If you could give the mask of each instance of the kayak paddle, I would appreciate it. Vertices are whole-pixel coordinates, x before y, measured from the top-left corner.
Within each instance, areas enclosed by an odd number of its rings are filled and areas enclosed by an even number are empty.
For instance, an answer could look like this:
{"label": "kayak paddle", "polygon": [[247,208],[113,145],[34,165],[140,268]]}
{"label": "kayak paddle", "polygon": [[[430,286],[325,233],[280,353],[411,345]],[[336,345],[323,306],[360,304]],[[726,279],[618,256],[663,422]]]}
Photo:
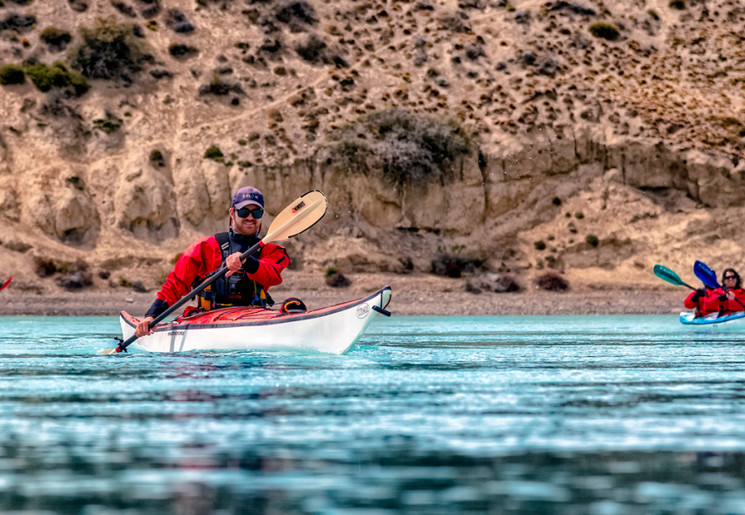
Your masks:
{"label": "kayak paddle", "polygon": [[697,260],[694,264],[693,268],[695,276],[703,282],[706,287],[712,289],[721,288],[717,280],[715,272],[703,262]]}
{"label": "kayak paddle", "polygon": [[[294,237],[306,231],[322,219],[326,212],[327,206],[327,200],[323,193],[317,190],[313,190],[306,193],[294,201],[278,214],[270,226],[266,236],[260,241],[245,251],[241,256],[241,260],[245,260],[266,244]],[[203,290],[228,272],[228,268],[223,265],[219,270],[149,323],[150,329],[156,325]],[[125,341],[121,341],[115,349],[98,351],[106,354],[126,352],[126,348],[138,338],[135,334]]]}
{"label": "kayak paddle", "polygon": [[6,288],[10,283],[12,279],[12,276],[11,276],[1,285],[0,286],[0,291]]}
{"label": "kayak paddle", "polygon": [[[697,260],[694,264],[694,274],[709,288],[713,289],[720,288],[727,293],[727,288],[719,284],[714,271],[704,263]],[[745,309],[745,304],[737,298],[734,299]]]}
{"label": "kayak paddle", "polygon": [[671,284],[678,286],[685,286],[693,290],[697,289],[684,282],[680,278],[677,274],[668,268],[662,265],[656,264],[653,269],[656,276],[665,281]]}

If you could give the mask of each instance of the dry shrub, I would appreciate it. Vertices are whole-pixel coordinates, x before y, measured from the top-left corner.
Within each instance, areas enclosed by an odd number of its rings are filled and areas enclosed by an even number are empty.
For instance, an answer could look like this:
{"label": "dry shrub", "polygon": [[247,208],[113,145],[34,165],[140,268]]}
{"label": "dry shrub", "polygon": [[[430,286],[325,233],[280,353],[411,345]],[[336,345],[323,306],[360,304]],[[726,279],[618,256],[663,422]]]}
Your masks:
{"label": "dry shrub", "polygon": [[40,257],[34,257],[34,265],[35,273],[40,277],[48,277],[53,275],[58,272],[62,270],[67,266],[56,262],[54,260]]}
{"label": "dry shrub", "polygon": [[174,32],[187,34],[191,33],[195,30],[194,27],[186,17],[183,12],[178,9],[170,9],[167,14],[165,21],[166,25],[174,31]]}
{"label": "dry shrub", "polygon": [[166,161],[164,155],[159,149],[155,149],[150,152],[149,161],[153,167],[157,168],[161,168],[166,166]]}
{"label": "dry shrub", "polygon": [[223,81],[221,77],[217,74],[213,74],[212,80],[208,84],[204,84],[199,87],[198,92],[200,96],[210,95],[223,96],[233,93],[241,95],[244,95],[245,93],[240,84]]}
{"label": "dry shrub", "polygon": [[396,109],[374,113],[365,116],[355,123],[340,128],[330,136],[338,142],[331,150],[330,160],[341,168],[354,172],[367,172],[371,170],[380,170],[385,178],[396,184],[428,180],[439,180],[457,157],[468,152],[470,148],[470,136],[453,120],[440,120]]}
{"label": "dry shrub", "polygon": [[6,64],[0,68],[0,85],[12,85],[23,84],[25,81],[25,74],[23,69],[20,65]]}
{"label": "dry shrub", "polygon": [[325,278],[326,285],[336,288],[340,288],[347,287],[351,285],[351,281],[338,271],[334,271]]}
{"label": "dry shrub", "polygon": [[561,292],[568,291],[570,287],[568,280],[557,272],[549,271],[535,278],[535,283],[537,287],[544,290]]}
{"label": "dry shrub", "polygon": [[296,45],[295,50],[302,59],[312,63],[318,63],[325,62],[325,51],[327,47],[325,42],[315,34],[309,34],[305,42]]}
{"label": "dry shrub", "polygon": [[169,46],[169,51],[170,55],[176,58],[182,58],[186,59],[199,54],[199,49],[195,47],[188,45],[179,43],[179,44],[174,43]]}
{"label": "dry shrub", "polygon": [[299,1],[291,1],[280,4],[277,8],[275,16],[279,22],[287,24],[294,32],[301,31],[305,25],[312,25],[317,23],[316,13],[313,7],[307,1],[301,0]]}
{"label": "dry shrub", "polygon": [[136,280],[131,282],[131,288],[135,291],[141,293],[147,292],[148,291],[144,284],[141,280]]}
{"label": "dry shrub", "polygon": [[68,0],[71,9],[76,12],[84,12],[88,9],[88,5],[85,1],[81,0]]}
{"label": "dry shrub", "polygon": [[145,63],[153,61],[153,57],[146,49],[143,43],[136,39],[133,26],[128,24],[119,24],[114,19],[99,20],[97,27],[91,28],[81,28],[82,43],[72,52],[73,67],[89,78],[109,80],[121,80],[128,84],[132,84],[134,74],[140,71]]}
{"label": "dry shrub", "polygon": [[431,261],[432,273],[436,275],[454,278],[460,278],[464,273],[468,274],[472,274],[483,267],[486,259],[480,258],[472,258],[447,255],[442,255]]}
{"label": "dry shrub", "polygon": [[496,293],[520,292],[523,288],[521,282],[517,276],[509,273],[502,273],[496,274],[492,273],[488,273],[466,281],[466,291],[479,294],[483,291],[488,291]]}
{"label": "dry shrub", "polygon": [[492,288],[494,292],[498,293],[517,292],[522,290],[522,286],[519,281],[517,277],[511,274],[500,274],[498,278],[495,280]]}
{"label": "dry shrub", "polygon": [[83,261],[79,260],[72,263],[67,263],[60,269],[61,275],[57,276],[54,281],[59,286],[71,290],[79,289],[93,285],[93,277],[88,265]]}
{"label": "dry shrub", "polygon": [[589,30],[591,34],[597,38],[601,38],[610,41],[616,41],[620,36],[620,32],[617,26],[611,23],[602,22],[598,22],[590,25]]}
{"label": "dry shrub", "polygon": [[134,9],[129,5],[123,2],[114,0],[111,3],[112,6],[125,16],[131,18],[135,18],[137,15]]}
{"label": "dry shrub", "polygon": [[43,30],[40,35],[40,39],[49,46],[52,51],[63,51],[72,40],[72,36],[69,32],[50,26]]}
{"label": "dry shrub", "polygon": [[144,4],[141,8],[140,12],[143,18],[148,19],[153,18],[159,14],[161,10],[160,0],[139,0],[140,4]]}
{"label": "dry shrub", "polygon": [[7,30],[20,34],[29,32],[33,30],[37,20],[35,16],[31,15],[20,15],[16,13],[10,13],[4,20],[0,20],[0,32]]}

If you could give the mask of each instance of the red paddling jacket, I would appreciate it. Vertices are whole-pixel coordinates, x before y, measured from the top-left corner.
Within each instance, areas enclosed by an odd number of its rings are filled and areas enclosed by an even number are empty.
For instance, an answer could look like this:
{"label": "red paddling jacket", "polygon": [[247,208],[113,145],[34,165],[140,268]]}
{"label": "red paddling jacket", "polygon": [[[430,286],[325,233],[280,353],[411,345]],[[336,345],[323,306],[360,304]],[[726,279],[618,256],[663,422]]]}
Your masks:
{"label": "red paddling jacket", "polygon": [[719,308],[710,303],[708,305],[706,302],[708,298],[712,293],[713,290],[698,289],[689,294],[684,301],[685,308],[690,309],[696,309],[696,317],[704,316],[711,313],[715,313],[719,311]]}
{"label": "red paddling jacket", "polygon": [[726,296],[726,291],[722,288],[717,288],[710,293],[702,302],[702,306],[708,313],[717,312],[725,314],[741,311],[745,311],[745,290],[741,288],[728,289],[735,294],[735,300],[729,300]]}
{"label": "red paddling jacket", "polygon": [[[247,236],[236,233],[231,228],[229,232],[206,237],[195,242],[184,251],[158,293],[155,301],[145,316],[156,317],[183,297],[210,275],[222,267],[225,257],[235,252],[243,252],[260,241],[256,235]],[[215,282],[218,305],[264,305],[273,303],[266,293],[269,288],[282,283],[281,272],[290,264],[290,260],[284,248],[274,244],[266,244],[261,247],[258,257],[253,256],[248,258],[240,271],[225,279],[225,285],[221,287]]]}

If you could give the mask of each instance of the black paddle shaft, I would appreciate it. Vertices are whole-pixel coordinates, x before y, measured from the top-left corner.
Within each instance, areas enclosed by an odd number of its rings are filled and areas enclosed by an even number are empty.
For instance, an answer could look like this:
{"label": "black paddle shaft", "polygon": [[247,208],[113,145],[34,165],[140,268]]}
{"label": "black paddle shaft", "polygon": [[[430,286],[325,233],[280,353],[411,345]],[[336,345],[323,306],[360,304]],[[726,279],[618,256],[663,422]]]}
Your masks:
{"label": "black paddle shaft", "polygon": [[[149,322],[148,327],[151,328],[155,326],[167,317],[177,309],[193,299],[194,297],[228,272],[229,269],[223,265],[218,271],[174,304],[168,308],[156,318]],[[260,241],[248,249],[240,256],[241,260],[245,260],[259,250],[264,242]],[[115,351],[118,353],[123,351],[126,352],[126,348],[139,338],[135,335],[132,336],[118,345]]]}

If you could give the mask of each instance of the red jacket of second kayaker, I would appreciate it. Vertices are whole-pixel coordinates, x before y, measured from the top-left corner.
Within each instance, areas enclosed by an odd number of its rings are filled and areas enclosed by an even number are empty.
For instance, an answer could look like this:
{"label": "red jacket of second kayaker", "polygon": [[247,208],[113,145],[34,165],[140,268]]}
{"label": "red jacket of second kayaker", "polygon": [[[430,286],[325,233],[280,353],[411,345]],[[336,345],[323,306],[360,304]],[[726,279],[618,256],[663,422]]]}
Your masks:
{"label": "red jacket of second kayaker", "polygon": [[[200,239],[187,248],[179,258],[173,271],[168,276],[156,297],[169,305],[173,305],[191,290],[195,281],[203,278],[208,274],[217,270],[222,266],[222,255],[220,247],[214,235]],[[273,244],[267,244],[262,248],[257,269],[251,273],[246,273],[248,278],[254,280],[263,286],[265,290],[282,283],[281,272],[289,265],[290,260],[283,247]]]}
{"label": "red jacket of second kayaker", "polygon": [[704,290],[702,289],[691,292],[684,301],[685,308],[690,309],[695,309],[697,318],[698,317],[717,312],[719,311],[719,307],[712,304],[706,304],[707,297],[712,294],[712,290]]}
{"label": "red jacket of second kayaker", "polygon": [[728,299],[720,300],[726,296],[726,291],[722,288],[717,288],[711,292],[708,296],[701,301],[702,310],[708,313],[716,312],[729,313],[741,311],[745,311],[744,303],[745,305],[745,290],[740,288],[731,289],[735,296],[733,300]]}

